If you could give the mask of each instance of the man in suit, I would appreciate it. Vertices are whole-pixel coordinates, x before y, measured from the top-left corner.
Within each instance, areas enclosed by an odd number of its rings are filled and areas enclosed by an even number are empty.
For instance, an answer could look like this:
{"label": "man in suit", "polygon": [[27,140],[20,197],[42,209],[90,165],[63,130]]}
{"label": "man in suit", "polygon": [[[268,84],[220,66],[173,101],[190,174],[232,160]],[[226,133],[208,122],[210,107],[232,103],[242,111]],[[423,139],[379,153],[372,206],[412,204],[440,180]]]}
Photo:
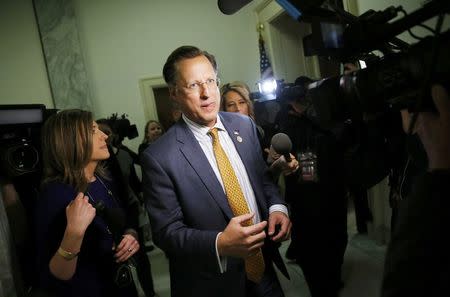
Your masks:
{"label": "man in suit", "polygon": [[227,296],[255,297],[266,296],[275,297],[284,296],[273,267],[273,261],[288,278],[286,269],[278,252],[279,242],[289,238],[291,225],[284,200],[280,196],[276,185],[272,182],[261,154],[254,122],[248,117],[233,113],[219,113],[220,101],[217,73],[217,63],[212,55],[193,46],[182,46],[171,53],[164,66],[163,74],[172,98],[182,111],[182,118],[168,131],[145,151],[142,156],[144,196],[151,221],[154,241],[169,257],[172,296]]}

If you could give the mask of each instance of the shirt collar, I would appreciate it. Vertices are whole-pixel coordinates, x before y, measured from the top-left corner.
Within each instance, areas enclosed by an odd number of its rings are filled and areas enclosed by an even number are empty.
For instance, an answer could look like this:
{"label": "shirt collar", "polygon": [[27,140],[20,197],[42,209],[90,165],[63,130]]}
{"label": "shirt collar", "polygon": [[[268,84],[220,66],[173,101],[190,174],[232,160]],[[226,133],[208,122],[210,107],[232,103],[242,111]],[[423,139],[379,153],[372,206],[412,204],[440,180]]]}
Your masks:
{"label": "shirt collar", "polygon": [[[186,116],[182,113],[182,117],[191,131],[195,134],[207,135],[209,131],[211,128],[207,126],[201,125],[191,120]],[[218,113],[216,122],[214,126],[214,127],[218,128],[219,131],[225,131],[225,128],[223,124],[219,115]]]}

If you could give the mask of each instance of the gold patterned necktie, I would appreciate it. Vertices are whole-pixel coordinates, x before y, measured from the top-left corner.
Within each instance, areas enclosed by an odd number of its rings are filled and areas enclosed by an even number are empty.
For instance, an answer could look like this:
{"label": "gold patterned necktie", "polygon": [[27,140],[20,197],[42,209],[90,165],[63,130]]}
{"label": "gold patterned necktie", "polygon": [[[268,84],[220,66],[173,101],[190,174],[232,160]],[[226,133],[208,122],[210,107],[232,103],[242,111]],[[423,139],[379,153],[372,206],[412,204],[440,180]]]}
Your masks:
{"label": "gold patterned necktie", "polygon": [[[224,186],[228,201],[234,215],[237,216],[249,213],[249,208],[246,201],[233,168],[229,160],[220,143],[217,128],[213,128],[208,132],[212,137],[213,144],[213,149],[219,170]],[[264,260],[261,249],[259,249],[256,254],[250,256],[245,259],[245,266],[248,279],[254,282],[259,283],[263,275],[265,268]],[[246,226],[251,226],[253,221],[249,220],[243,223]]]}

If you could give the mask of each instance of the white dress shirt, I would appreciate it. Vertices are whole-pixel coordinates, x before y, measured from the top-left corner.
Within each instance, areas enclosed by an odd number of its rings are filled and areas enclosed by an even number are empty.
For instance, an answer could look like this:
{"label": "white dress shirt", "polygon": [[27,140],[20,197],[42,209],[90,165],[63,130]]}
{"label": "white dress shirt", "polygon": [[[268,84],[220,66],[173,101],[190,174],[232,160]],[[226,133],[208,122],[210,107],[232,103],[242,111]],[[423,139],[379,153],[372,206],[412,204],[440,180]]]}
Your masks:
{"label": "white dress shirt", "polygon": [[[260,223],[260,215],[256,201],[255,195],[252,187],[245,167],[241,159],[231,138],[221,122],[220,116],[217,116],[217,120],[214,126],[218,129],[219,141],[229,160],[234,170],[250,211],[251,212],[255,213],[253,220],[254,223]],[[190,120],[183,114],[182,116],[187,125],[200,145],[225,193],[225,189],[223,183],[213,150],[212,141],[212,137],[208,133],[211,128],[206,126],[200,125]],[[216,238],[216,252],[219,264],[220,271],[223,273],[226,269],[226,258],[219,256],[217,248],[217,239],[220,234],[220,232]],[[269,209],[269,213],[276,211],[281,211],[288,215],[288,211],[286,206],[281,204],[271,205]]]}

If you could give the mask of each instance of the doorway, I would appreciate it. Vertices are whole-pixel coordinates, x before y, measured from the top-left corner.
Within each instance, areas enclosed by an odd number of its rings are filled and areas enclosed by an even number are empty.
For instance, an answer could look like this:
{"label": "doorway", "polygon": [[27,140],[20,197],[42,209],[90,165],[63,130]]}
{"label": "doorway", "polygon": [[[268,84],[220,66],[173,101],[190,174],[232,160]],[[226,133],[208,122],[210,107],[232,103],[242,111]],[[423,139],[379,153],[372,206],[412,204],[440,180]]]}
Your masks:
{"label": "doorway", "polygon": [[163,126],[166,131],[170,128],[181,115],[178,109],[173,103],[173,101],[170,97],[167,85],[162,77],[154,77],[152,78],[145,78],[140,80],[139,84],[141,92],[141,96],[143,101],[144,111],[146,121],[153,120],[159,121]]}
{"label": "doorway", "polygon": [[161,123],[165,131],[166,131],[178,120],[181,113],[178,108],[174,105],[174,101],[170,97],[168,87],[162,87],[158,88],[153,89],[159,122]]}

